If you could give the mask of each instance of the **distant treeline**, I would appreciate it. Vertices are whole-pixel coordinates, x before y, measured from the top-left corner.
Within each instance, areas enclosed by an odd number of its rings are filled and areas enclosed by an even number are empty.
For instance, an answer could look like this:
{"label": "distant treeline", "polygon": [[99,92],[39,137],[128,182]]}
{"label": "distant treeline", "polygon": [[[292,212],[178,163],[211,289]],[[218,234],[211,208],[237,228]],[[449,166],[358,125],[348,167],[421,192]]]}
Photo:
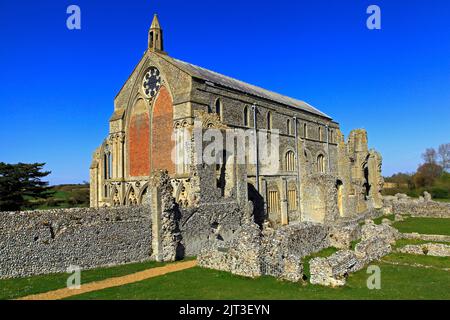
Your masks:
{"label": "distant treeline", "polygon": [[384,179],[386,183],[394,186],[395,187],[385,188],[383,192],[386,195],[394,195],[398,193],[404,193],[412,197],[418,197],[423,194],[424,190],[430,192],[433,198],[442,199],[450,199],[450,143],[441,145],[437,150],[431,148],[426,150],[422,155],[424,163],[420,165],[415,173],[398,173]]}

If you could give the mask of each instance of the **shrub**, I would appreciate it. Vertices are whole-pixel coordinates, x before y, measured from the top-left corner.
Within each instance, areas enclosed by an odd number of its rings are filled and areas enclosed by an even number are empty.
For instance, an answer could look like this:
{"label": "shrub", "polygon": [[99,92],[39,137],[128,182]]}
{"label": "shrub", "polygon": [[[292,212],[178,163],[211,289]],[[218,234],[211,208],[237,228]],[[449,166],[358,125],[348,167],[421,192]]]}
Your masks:
{"label": "shrub", "polygon": [[438,187],[434,187],[430,189],[430,194],[431,194],[433,198],[444,199],[445,199],[449,198],[450,194],[449,195],[449,190],[444,188]]}

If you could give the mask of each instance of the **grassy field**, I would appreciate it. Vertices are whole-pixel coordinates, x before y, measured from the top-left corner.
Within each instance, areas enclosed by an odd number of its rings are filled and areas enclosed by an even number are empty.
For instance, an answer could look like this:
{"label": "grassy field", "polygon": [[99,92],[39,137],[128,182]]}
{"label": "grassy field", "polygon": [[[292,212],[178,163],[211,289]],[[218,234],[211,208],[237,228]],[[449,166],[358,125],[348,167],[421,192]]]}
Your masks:
{"label": "grassy field", "polygon": [[320,299],[344,299],[348,300],[367,299],[450,299],[450,272],[442,270],[393,265],[382,262],[377,264],[381,269],[381,290],[368,290],[366,283],[368,275],[365,269],[350,275],[347,285],[341,288],[331,288],[308,284],[303,285],[294,283],[283,282],[271,277],[264,277],[257,279],[250,279],[229,274],[224,272],[195,268],[115,288],[111,288],[82,295],[74,296],[70,299],[223,299],[230,300],[245,299],[276,299],[297,300]]}
{"label": "grassy field", "polygon": [[404,233],[408,233],[417,232],[423,234],[431,234],[446,235],[450,235],[450,219],[442,218],[416,218],[412,217],[400,222],[396,222],[392,225],[401,232]]}
{"label": "grassy field", "polygon": [[44,199],[28,199],[32,205],[28,209],[47,209],[64,208],[87,207],[89,206],[89,184],[69,184],[67,185],[62,185],[52,186],[50,190],[52,193],[51,197]]}

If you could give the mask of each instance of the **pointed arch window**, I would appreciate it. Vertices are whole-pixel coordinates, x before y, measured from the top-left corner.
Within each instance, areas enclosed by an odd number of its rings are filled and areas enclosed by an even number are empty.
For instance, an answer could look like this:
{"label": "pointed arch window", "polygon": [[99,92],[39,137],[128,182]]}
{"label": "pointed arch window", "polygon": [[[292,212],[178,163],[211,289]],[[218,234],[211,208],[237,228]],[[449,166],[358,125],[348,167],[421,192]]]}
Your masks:
{"label": "pointed arch window", "polygon": [[318,133],[318,137],[319,141],[323,141],[323,133],[322,128],[319,124]]}

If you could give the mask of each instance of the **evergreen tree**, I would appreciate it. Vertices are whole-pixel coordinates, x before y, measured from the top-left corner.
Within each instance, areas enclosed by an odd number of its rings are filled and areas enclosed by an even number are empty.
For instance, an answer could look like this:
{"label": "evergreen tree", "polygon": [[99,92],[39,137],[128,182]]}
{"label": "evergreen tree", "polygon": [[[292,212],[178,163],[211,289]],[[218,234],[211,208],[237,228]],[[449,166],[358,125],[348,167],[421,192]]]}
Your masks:
{"label": "evergreen tree", "polygon": [[26,163],[10,164],[0,162],[0,211],[13,211],[22,210],[30,206],[30,199],[34,199],[39,198],[44,199],[49,197],[53,193],[49,190],[48,183],[40,180],[50,174],[52,172],[42,170],[45,163],[41,163],[25,164]]}

